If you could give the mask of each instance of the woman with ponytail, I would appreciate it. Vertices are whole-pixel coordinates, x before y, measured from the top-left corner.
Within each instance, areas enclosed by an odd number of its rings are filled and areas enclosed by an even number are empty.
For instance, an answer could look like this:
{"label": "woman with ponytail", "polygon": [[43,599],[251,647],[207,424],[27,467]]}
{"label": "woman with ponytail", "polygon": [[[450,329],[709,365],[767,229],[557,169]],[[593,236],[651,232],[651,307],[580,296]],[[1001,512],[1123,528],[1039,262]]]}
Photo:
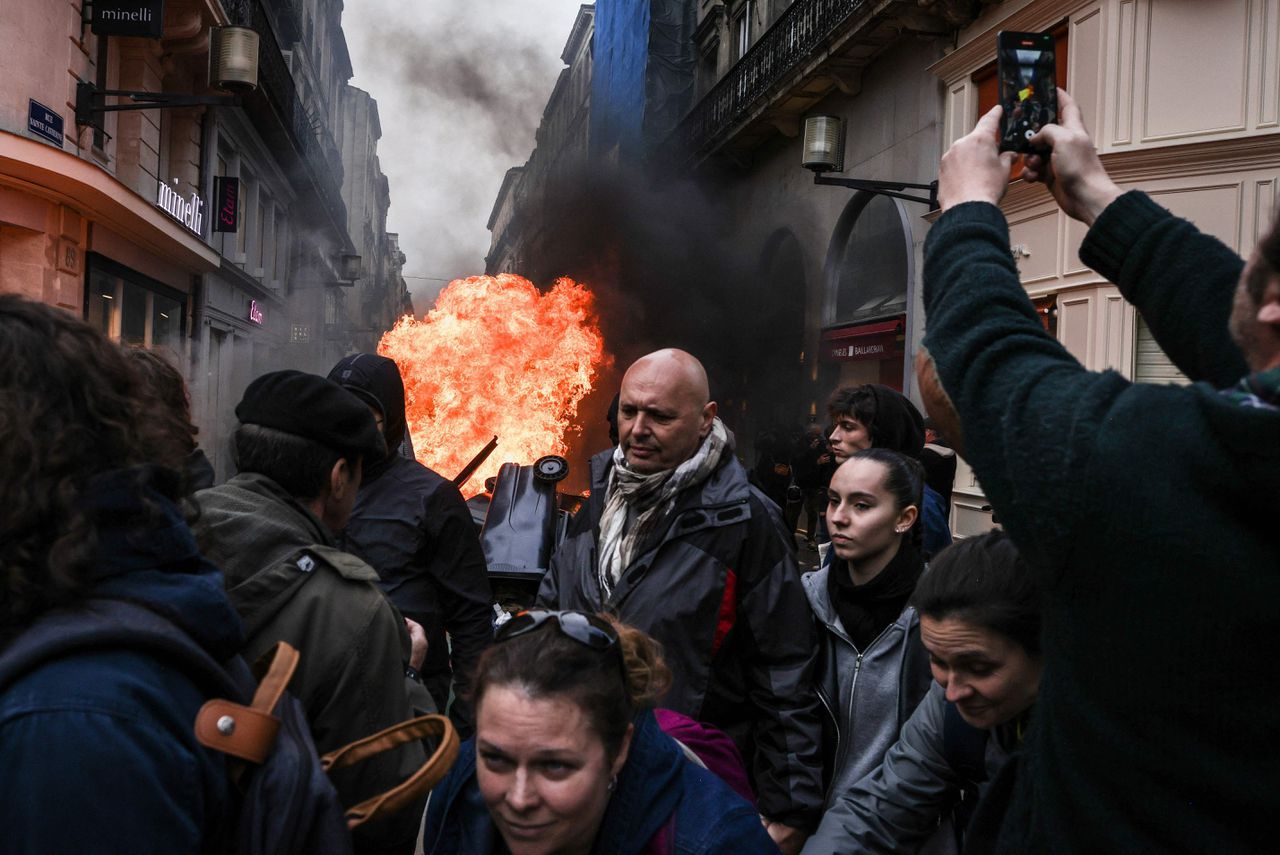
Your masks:
{"label": "woman with ponytail", "polygon": [[569,611],[531,610],[518,614],[499,629],[493,646],[479,660],[473,686],[476,736],[462,746],[457,764],[429,797],[420,851],[433,855],[551,855],[695,853],[777,853],[755,810],[715,775],[690,761],[679,744],[661,731],[651,708],[672,680],[654,639],[609,617]]}
{"label": "woman with ponytail", "polygon": [[918,461],[882,447],[857,451],[838,468],[830,483],[827,517],[833,555],[829,565],[804,576],[805,589],[822,634],[818,675],[818,692],[827,713],[824,730],[827,806],[869,771],[878,767],[901,727],[927,692],[931,681],[928,655],[921,643],[918,616],[908,602],[926,568],[921,554],[923,471]]}

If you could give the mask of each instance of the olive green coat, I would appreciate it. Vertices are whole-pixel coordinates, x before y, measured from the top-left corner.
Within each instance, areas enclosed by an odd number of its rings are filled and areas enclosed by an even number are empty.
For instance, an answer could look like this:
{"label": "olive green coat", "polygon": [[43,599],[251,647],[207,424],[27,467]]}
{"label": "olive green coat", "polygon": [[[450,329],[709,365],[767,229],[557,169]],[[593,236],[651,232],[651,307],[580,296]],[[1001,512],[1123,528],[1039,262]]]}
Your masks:
{"label": "olive green coat", "polygon": [[[317,517],[266,476],[251,473],[236,476],[226,484],[196,493],[199,515],[194,524],[202,551],[224,574],[229,596],[243,622],[247,641],[243,654],[251,664],[282,640],[300,650],[300,662],[289,688],[304,706],[317,748],[321,754],[431,709],[429,698],[419,683],[415,699],[403,673],[411,648],[402,617],[377,586],[377,573],[357,557],[334,548],[332,535]],[[422,744],[413,743],[332,776],[344,806],[349,806],[395,785],[425,761]],[[369,834],[357,834],[358,852],[402,851],[405,843],[411,847],[421,812],[409,809],[391,820],[370,825]]]}

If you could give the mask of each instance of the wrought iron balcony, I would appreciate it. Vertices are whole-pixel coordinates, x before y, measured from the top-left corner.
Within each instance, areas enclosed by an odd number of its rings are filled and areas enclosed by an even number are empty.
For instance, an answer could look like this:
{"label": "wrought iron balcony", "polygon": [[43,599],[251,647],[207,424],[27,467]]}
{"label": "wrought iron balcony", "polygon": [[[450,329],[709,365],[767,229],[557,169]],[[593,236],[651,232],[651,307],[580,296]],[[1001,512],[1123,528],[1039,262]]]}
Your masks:
{"label": "wrought iron balcony", "polygon": [[[346,209],[341,196],[342,172],[341,155],[326,124],[312,120],[299,96],[294,79],[286,62],[268,11],[261,0],[248,4],[249,26],[259,33],[260,41],[259,65],[259,90],[245,100],[245,109],[252,114],[267,109],[275,113],[276,119],[283,127],[287,141],[297,154],[310,176],[318,198],[338,227],[340,233],[345,235]],[[261,122],[257,122],[260,131],[270,144],[273,138]]]}
{"label": "wrought iron balcony", "polygon": [[755,104],[806,61],[815,57],[818,48],[828,41],[864,6],[875,5],[866,0],[796,0],[769,29],[687,115],[676,130],[674,142],[682,147],[686,156],[696,157],[708,151],[735,125],[746,118]]}

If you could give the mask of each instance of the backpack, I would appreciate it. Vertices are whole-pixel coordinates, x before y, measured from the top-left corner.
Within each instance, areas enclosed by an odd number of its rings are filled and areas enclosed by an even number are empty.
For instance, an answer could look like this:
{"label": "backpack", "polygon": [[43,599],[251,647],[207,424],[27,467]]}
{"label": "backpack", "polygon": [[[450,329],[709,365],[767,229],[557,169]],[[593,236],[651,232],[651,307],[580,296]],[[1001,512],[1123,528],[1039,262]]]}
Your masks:
{"label": "backpack", "polygon": [[[41,664],[88,650],[129,647],[174,664],[211,698],[200,710],[192,727],[199,743],[228,755],[227,768],[237,800],[234,828],[228,833],[230,851],[245,855],[325,852],[345,855],[352,852],[351,829],[377,816],[392,813],[410,803],[439,781],[457,756],[458,738],[448,720],[435,715],[414,719],[331,752],[323,758],[318,756],[300,701],[284,692],[298,660],[298,652],[281,641],[258,682],[240,655],[219,663],[174,622],[142,605],[120,600],[92,599],[76,609],[49,612],[20,634],[0,655],[0,691]],[[425,765],[400,785],[344,812],[326,771],[353,764],[386,749],[426,736],[439,736],[439,747]]]}

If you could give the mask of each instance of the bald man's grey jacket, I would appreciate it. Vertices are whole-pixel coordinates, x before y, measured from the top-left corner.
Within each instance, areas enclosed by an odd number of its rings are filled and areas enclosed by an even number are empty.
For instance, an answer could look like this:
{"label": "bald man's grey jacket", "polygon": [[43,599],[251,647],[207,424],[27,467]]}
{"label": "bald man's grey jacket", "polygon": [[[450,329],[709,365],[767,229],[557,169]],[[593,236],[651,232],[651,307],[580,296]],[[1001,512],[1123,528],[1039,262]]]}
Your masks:
{"label": "bald man's grey jacket", "polygon": [[730,452],[704,484],[681,493],[671,516],[625,570],[611,596],[603,600],[597,571],[597,542],[612,459],[611,449],[591,459],[591,495],[554,557],[538,595],[539,606],[611,612],[660,641],[675,680],[660,705],[723,729],[742,749],[764,817],[810,831],[816,825],[823,804],[820,709],[813,678],[817,646],[816,631],[795,562],[794,549],[775,506],[748,482],[746,472]]}

